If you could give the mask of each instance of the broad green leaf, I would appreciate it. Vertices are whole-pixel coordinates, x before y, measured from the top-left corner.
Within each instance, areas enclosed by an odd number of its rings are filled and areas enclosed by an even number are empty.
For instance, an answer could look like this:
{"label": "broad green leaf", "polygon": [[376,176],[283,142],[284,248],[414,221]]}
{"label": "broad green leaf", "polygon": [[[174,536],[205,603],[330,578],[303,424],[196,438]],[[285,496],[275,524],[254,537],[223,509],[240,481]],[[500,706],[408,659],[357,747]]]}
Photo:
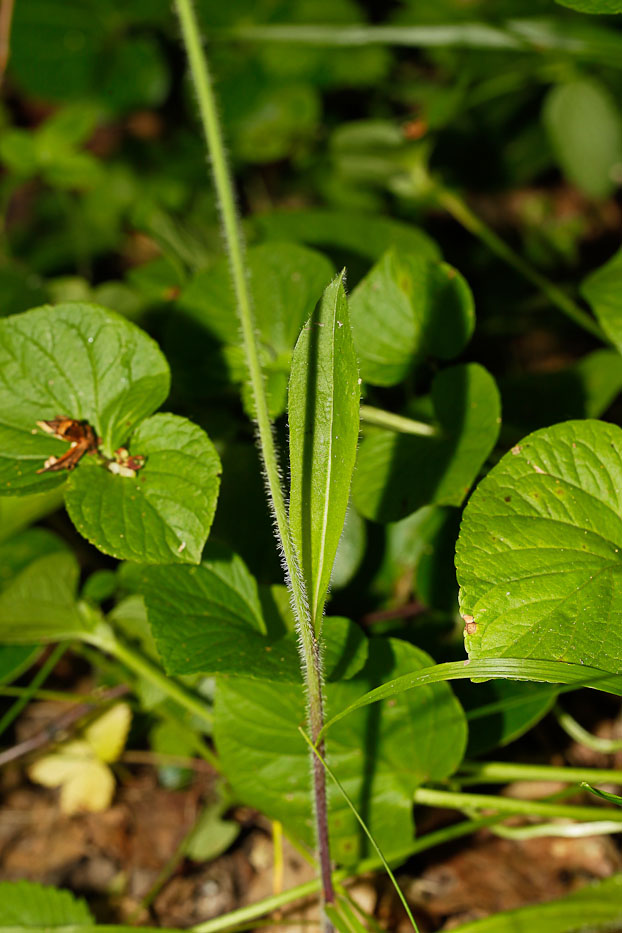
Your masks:
{"label": "broad green leaf", "polygon": [[154,563],[181,562],[198,563],[214,516],[221,473],[220,460],[212,443],[202,429],[183,418],[161,412],[143,421],[132,435],[128,448],[131,455],[141,455],[147,459],[144,466],[133,478],[114,474],[89,457],[71,474],[66,486],[66,506],[71,519],[81,534],[102,551],[116,558]]}
{"label": "broad green leaf", "polygon": [[[347,722],[330,730],[326,752],[332,767],[386,856],[412,841],[412,793],[425,780],[441,780],[451,774],[460,762],[466,737],[464,714],[449,688],[416,691],[386,706],[350,717]],[[297,728],[305,720],[305,699],[302,685],[269,684],[222,678],[218,685],[215,709],[215,739],[225,771],[240,799],[280,821],[306,844],[313,840],[310,792],[309,748]],[[354,679],[326,686],[328,715],[340,710],[375,683],[403,671],[416,669],[429,662],[428,656],[403,641],[375,640],[367,665]],[[367,851],[368,842],[338,789],[329,782],[329,819],[334,859],[343,864],[353,864]]]}
{"label": "broad green leaf", "polygon": [[579,933],[586,930],[610,930],[619,929],[622,922],[622,875],[618,874],[603,881],[586,885],[563,898],[503,912],[454,928],[457,933]]}
{"label": "broad green leaf", "polygon": [[29,529],[0,544],[0,642],[23,646],[79,635],[89,630],[89,625],[77,608],[76,595],[79,572],[77,561],[61,539],[44,529]]}
{"label": "broad green leaf", "polygon": [[350,620],[340,617],[327,617],[323,620],[322,637],[324,678],[328,682],[339,682],[351,679],[363,668],[367,660],[370,642],[361,628]]}
{"label": "broad green leaf", "polygon": [[0,684],[12,683],[15,680],[30,667],[38,657],[40,653],[40,649],[31,645],[21,645],[17,644],[5,645],[0,644]]}
{"label": "broad green leaf", "polygon": [[24,644],[60,640],[79,636],[89,631],[92,625],[79,610],[76,600],[79,571],[79,566],[73,554],[62,551],[35,559],[0,593],[0,642]]}
{"label": "broad green leaf", "polygon": [[[300,331],[333,274],[333,268],[329,261],[319,253],[294,244],[283,243],[258,246],[248,250],[247,258],[256,326],[259,333],[271,413],[275,417],[284,411],[292,351]],[[228,261],[224,258],[211,267],[198,273],[183,291],[179,300],[180,306],[229,348],[227,358],[233,377],[244,384],[247,380],[246,366],[240,347],[240,336]]]}
{"label": "broad green leaf", "polygon": [[621,0],[557,0],[557,2],[564,6],[569,7],[577,11],[590,14],[604,14],[609,15],[618,13],[622,13],[622,4]]}
{"label": "broad green leaf", "polygon": [[52,887],[24,881],[0,883],[0,928],[33,929],[40,933],[59,927],[70,928],[76,925],[94,927],[94,920],[84,900],[75,898],[70,892]]}
{"label": "broad green leaf", "polygon": [[74,304],[47,306],[0,320],[0,365],[4,375],[0,391],[0,492],[8,495],[40,491],[60,484],[67,478],[67,472],[36,474],[51,454],[59,456],[67,450],[67,443],[50,436],[37,427],[37,422],[61,416],[88,421],[102,441],[102,451],[108,457],[125,442],[136,424],[155,410],[168,395],[169,375],[167,363],[154,341],[135,326],[116,314],[94,305]]}
{"label": "broad green leaf", "polygon": [[471,292],[465,280],[453,267],[430,259],[421,253],[406,253],[390,249],[354,290],[350,300],[353,336],[363,379],[375,385],[389,386],[400,382],[412,367],[416,359],[428,355],[448,359],[457,355],[469,339],[474,328],[474,306]]}
{"label": "broad green leaf", "polygon": [[606,334],[612,341],[620,352],[622,352],[622,251],[618,251],[611,259],[584,280],[581,287],[581,293],[591,306],[594,313]]}
{"label": "broad green leaf", "polygon": [[617,426],[592,420],[563,423],[531,434],[504,456],[477,488],[465,510],[456,555],[461,611],[471,630],[465,641],[471,658],[526,658],[575,662],[617,673],[622,671],[622,430]]}
{"label": "broad green leaf", "polygon": [[215,545],[209,545],[199,567],[145,567],[142,573],[141,589],[144,595],[148,619],[165,669],[169,674],[210,673],[236,673],[251,677],[266,669],[279,679],[283,664],[290,675],[296,677],[299,666],[295,651],[291,651],[286,658],[273,657],[272,648],[265,634],[266,630],[255,580],[237,555]]}
{"label": "broad green leaf", "polygon": [[63,502],[62,488],[48,490],[47,492],[11,497],[4,496],[0,498],[0,543],[25,527],[55,511],[62,506]]}
{"label": "broad green leaf", "polygon": [[336,247],[341,250],[340,259],[345,260],[346,254],[354,253],[375,261],[392,246],[400,251],[416,253],[432,260],[441,258],[439,247],[429,236],[415,226],[376,214],[320,209],[304,209],[257,214],[249,221],[252,230],[256,230],[259,236],[270,241],[292,240],[320,247]]}
{"label": "broad green leaf", "polygon": [[[222,546],[210,543],[199,566],[155,566],[138,568],[134,584],[143,594],[150,626],[163,664],[168,674],[213,673],[236,674],[243,677],[300,683],[301,678],[297,634],[279,623],[267,625],[256,582],[240,558]],[[339,618],[325,619],[325,669],[327,679],[350,678],[364,665],[367,653],[367,641],[362,631],[348,620]]]}
{"label": "broad green leaf", "polygon": [[460,506],[483,463],[495,444],[499,432],[500,418],[499,396],[494,380],[484,368],[477,364],[466,364],[449,368],[439,373],[433,381],[431,397],[439,427],[436,436],[420,436],[401,434],[383,430],[367,437],[361,445],[353,485],[353,502],[361,514],[375,521],[387,522],[399,520],[427,504]]}
{"label": "broad green leaf", "polygon": [[210,544],[201,565],[194,567],[171,566],[143,568],[141,584],[150,624],[164,667],[169,674],[208,673],[216,672],[280,680],[300,681],[300,664],[294,638],[280,639],[275,643],[268,639],[255,581],[240,558],[225,549]]}
{"label": "broad green leaf", "polygon": [[591,667],[559,661],[535,661],[527,659],[506,658],[477,661],[471,660],[444,663],[396,678],[368,692],[325,722],[322,734],[331,730],[336,723],[360,709],[383,700],[389,699],[423,685],[455,680],[471,680],[503,679],[553,684],[566,684],[573,688],[585,687],[610,693],[616,696],[622,696],[622,677]]}
{"label": "broad green leaf", "polygon": [[290,443],[290,466],[291,478],[289,512],[291,530],[306,588],[312,620],[316,624],[322,613],[337,549],[343,529],[358,441],[360,391],[357,364],[349,321],[348,306],[342,276],[337,276],[327,288],[319,305],[303,329],[295,348],[290,379],[288,408]]}
{"label": "broad green leaf", "polygon": [[31,528],[16,534],[8,540],[0,543],[0,590],[2,590],[36,559],[50,555],[68,552],[68,547],[62,539],[46,529],[40,528]]}
{"label": "broad green leaf", "polygon": [[550,91],[544,106],[543,119],[559,164],[567,179],[593,198],[606,198],[622,180],[622,121],[620,109],[606,87],[591,79],[581,79],[557,86]]}

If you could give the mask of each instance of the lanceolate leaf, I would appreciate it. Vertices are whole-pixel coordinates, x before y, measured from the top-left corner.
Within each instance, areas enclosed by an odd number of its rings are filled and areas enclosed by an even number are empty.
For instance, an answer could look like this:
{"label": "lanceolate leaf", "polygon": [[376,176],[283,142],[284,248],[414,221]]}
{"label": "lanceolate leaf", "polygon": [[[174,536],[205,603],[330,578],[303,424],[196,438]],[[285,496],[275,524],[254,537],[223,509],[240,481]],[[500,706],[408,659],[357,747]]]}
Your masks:
{"label": "lanceolate leaf", "polygon": [[351,300],[352,330],[363,379],[373,384],[386,386],[396,384],[404,378],[418,357],[429,355],[449,359],[457,355],[471,336],[474,324],[474,307],[472,295],[466,282],[453,267],[430,259],[423,254],[400,252],[391,249],[384,255],[352,293]]}
{"label": "lanceolate leaf", "polygon": [[326,290],[320,304],[303,329],[294,352],[289,389],[290,466],[291,472],[290,507],[290,523],[307,591],[312,619],[317,620],[321,615],[345,518],[358,439],[360,394],[357,363],[350,328],[347,303],[342,276],[337,276]]}
{"label": "lanceolate leaf", "polygon": [[492,678],[555,684],[565,684],[575,688],[584,687],[603,691],[622,697],[622,677],[596,668],[559,661],[541,661],[507,658],[476,661],[447,662],[390,680],[363,695],[326,722],[323,729],[324,733],[331,729],[334,724],[361,708],[401,694],[426,684],[457,680],[484,680]]}
{"label": "lanceolate leaf", "polygon": [[477,488],[465,511],[456,554],[462,616],[468,620],[467,647],[471,658],[524,658],[567,661],[622,673],[622,429],[596,420],[563,423],[531,434],[504,456]]}
{"label": "lanceolate leaf", "polygon": [[361,514],[376,521],[389,522],[398,520],[427,504],[461,505],[480,468],[496,442],[500,425],[500,411],[499,396],[494,380],[485,369],[476,363],[448,368],[437,375],[432,386],[432,399],[439,424],[436,436],[413,436],[383,430],[369,436],[361,445],[353,486],[353,500]]}
{"label": "lanceolate leaf", "polygon": [[156,563],[177,561],[197,563],[200,559],[215,511],[221,472],[220,461],[213,444],[199,427],[176,415],[162,413],[155,415],[141,423],[132,436],[129,453],[145,457],[145,465],[132,477],[116,475],[89,458],[72,473],[66,487],[66,504],[70,517],[82,535],[104,552],[117,558]]}

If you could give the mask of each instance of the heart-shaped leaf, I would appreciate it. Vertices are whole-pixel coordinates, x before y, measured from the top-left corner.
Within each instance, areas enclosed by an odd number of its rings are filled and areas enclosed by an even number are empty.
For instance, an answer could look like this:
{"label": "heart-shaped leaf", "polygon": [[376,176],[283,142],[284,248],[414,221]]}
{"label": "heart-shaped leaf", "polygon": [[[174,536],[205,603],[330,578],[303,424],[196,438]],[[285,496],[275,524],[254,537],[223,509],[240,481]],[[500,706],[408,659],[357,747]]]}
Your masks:
{"label": "heart-shaped leaf", "polygon": [[101,449],[108,458],[125,442],[135,425],[158,408],[168,394],[170,380],[168,366],[156,343],[137,327],[118,315],[99,307],[77,303],[55,306],[46,306],[0,320],[0,367],[4,375],[0,388],[0,491],[10,495],[40,491],[67,478],[66,472],[36,474],[48,456],[64,454],[68,444],[37,428],[37,423],[63,416],[89,423],[101,440]]}
{"label": "heart-shaped leaf", "polygon": [[460,352],[472,334],[475,319],[473,297],[465,280],[452,266],[430,259],[423,253],[405,253],[390,249],[354,290],[350,299],[353,335],[363,379],[375,385],[389,386],[401,382],[418,358],[427,354],[449,360]]}
{"label": "heart-shaped leaf", "polygon": [[129,454],[145,457],[145,466],[133,477],[119,476],[90,459],[72,473],[66,487],[66,504],[69,515],[81,534],[102,551],[119,559],[159,563],[178,561],[198,563],[213,519],[220,480],[220,461],[212,442],[199,427],[176,415],[160,413],[142,422],[132,436]]}
{"label": "heart-shaped leaf", "polygon": [[462,615],[467,621],[466,643],[471,658],[523,658],[572,662],[616,673],[622,672],[622,430],[617,426],[592,420],[566,422],[531,434],[504,456],[477,488],[464,513],[456,557]]}
{"label": "heart-shaped leaf", "polygon": [[63,484],[67,509],[78,530],[99,549],[115,557],[148,562],[198,562],[213,519],[219,486],[220,462],[212,443],[202,430],[179,416],[164,414],[148,417],[167,396],[170,381],[168,365],[154,341],[124,318],[97,306],[77,303],[38,309],[0,321],[0,363],[6,375],[0,388],[0,493],[30,493]]}
{"label": "heart-shaped leaf", "polygon": [[433,436],[406,435],[383,430],[367,437],[361,445],[353,485],[353,500],[361,514],[376,521],[387,522],[398,520],[426,504],[461,505],[480,468],[496,442],[500,424],[500,406],[498,393],[494,380],[486,370],[476,363],[447,368],[436,376],[432,385],[432,401],[439,424],[438,433]]}

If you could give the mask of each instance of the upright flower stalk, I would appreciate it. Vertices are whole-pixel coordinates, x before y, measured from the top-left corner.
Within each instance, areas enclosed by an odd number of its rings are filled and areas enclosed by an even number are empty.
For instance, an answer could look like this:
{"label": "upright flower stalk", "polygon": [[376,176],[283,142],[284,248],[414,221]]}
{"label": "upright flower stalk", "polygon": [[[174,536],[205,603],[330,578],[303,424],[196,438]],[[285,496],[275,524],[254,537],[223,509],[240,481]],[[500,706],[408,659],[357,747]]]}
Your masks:
{"label": "upright flower stalk", "polygon": [[[248,373],[268,496],[274,517],[300,638],[302,664],[308,699],[308,719],[311,741],[316,743],[323,727],[323,686],[320,654],[290,530],[288,514],[281,482],[278,459],[269,412],[258,348],[252,304],[245,271],[243,234],[236,208],[233,182],[227,161],[214,93],[192,0],[176,0],[176,7],[194,86],[212,169],[216,195],[220,210]],[[316,833],[324,904],[334,903],[328,832],[325,772],[320,760],[312,753],[312,768]],[[332,933],[334,926],[325,918],[323,933]]]}

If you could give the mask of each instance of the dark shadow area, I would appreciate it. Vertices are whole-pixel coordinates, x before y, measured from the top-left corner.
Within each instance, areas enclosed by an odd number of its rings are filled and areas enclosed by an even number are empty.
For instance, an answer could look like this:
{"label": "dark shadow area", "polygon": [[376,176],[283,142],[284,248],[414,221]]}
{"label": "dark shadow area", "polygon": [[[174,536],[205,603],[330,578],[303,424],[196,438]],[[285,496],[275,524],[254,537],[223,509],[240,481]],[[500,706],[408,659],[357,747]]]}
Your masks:
{"label": "dark shadow area", "polygon": [[382,521],[396,521],[410,514],[422,506],[435,500],[437,490],[456,454],[467,413],[468,398],[466,372],[463,368],[454,367],[452,371],[451,393],[433,390],[434,403],[442,433],[434,437],[396,434],[393,440],[390,461],[384,477],[382,494],[377,512],[378,519]]}

